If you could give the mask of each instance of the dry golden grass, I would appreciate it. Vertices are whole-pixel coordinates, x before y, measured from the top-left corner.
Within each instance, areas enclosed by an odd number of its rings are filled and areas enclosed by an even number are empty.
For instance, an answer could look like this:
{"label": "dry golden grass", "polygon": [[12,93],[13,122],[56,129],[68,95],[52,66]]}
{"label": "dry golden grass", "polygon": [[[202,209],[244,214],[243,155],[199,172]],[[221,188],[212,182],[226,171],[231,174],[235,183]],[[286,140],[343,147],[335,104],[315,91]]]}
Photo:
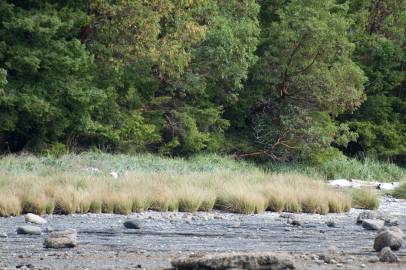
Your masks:
{"label": "dry golden grass", "polygon": [[127,214],[131,212],[138,212],[150,209],[160,211],[184,211],[188,212],[203,211],[210,211],[214,208],[226,211],[247,214],[264,212],[265,210],[280,211],[317,213],[340,212],[347,211],[351,206],[351,197],[326,185],[320,181],[296,174],[270,174],[259,171],[239,172],[228,171],[220,172],[188,172],[184,173],[174,172],[170,173],[154,172],[129,172],[117,179],[104,175],[91,175],[84,173],[75,173],[63,172],[59,174],[47,174],[43,175],[27,174],[16,176],[0,175],[0,216],[18,215],[25,212],[66,214],[77,213],[108,213]]}

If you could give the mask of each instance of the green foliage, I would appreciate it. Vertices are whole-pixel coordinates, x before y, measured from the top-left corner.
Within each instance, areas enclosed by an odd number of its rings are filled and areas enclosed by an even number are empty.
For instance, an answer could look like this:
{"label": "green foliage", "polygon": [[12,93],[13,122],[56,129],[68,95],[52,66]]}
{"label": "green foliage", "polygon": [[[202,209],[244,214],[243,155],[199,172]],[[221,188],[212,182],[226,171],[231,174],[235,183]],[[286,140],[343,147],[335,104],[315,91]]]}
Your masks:
{"label": "green foliage", "polygon": [[391,182],[406,181],[406,170],[403,168],[391,163],[377,161],[370,158],[366,158],[363,160],[359,160],[346,157],[342,155],[334,157],[329,155],[335,154],[335,151],[331,153],[327,150],[328,158],[330,158],[319,164],[288,163],[277,163],[273,162],[264,164],[265,169],[275,172],[292,173],[300,173],[331,180],[332,179],[360,179],[368,181],[376,181]]}
{"label": "green foliage", "polygon": [[0,152],[16,152],[25,150],[59,156],[69,151],[92,149],[128,153],[151,152],[175,156],[189,156],[201,152],[232,153],[242,157],[262,155],[258,160],[270,158],[281,161],[307,162],[309,166],[327,164],[335,159],[342,160],[337,149],[350,156],[367,156],[399,163],[406,161],[406,87],[405,72],[406,50],[406,0],[263,0],[227,0],[149,1],[145,0],[27,1],[4,0],[0,5]]}
{"label": "green foliage", "polygon": [[[334,1],[267,1],[268,5],[272,2],[278,3],[270,15],[263,11],[262,23],[265,29],[263,39],[258,50],[260,60],[252,73],[252,86],[248,89],[255,92],[259,101],[254,100],[254,107],[255,113],[252,117],[256,141],[264,147],[266,153],[275,159],[285,159],[300,155],[305,157],[326,147],[333,143],[345,145],[355,137],[347,130],[345,126],[336,126],[331,117],[347,110],[352,110],[358,107],[364,99],[363,92],[363,84],[365,80],[362,70],[350,59],[355,46],[348,40],[347,33],[350,25],[349,20],[345,18],[346,9],[344,5],[337,5]],[[341,139],[343,134],[347,139]]]}
{"label": "green foliage", "polygon": [[350,37],[357,45],[354,55],[354,60],[361,66],[368,78],[365,89],[368,96],[367,100],[355,114],[340,117],[341,122],[347,122],[351,129],[359,134],[359,140],[355,143],[350,144],[346,152],[353,155],[358,154],[375,156],[382,159],[390,159],[400,162],[404,161],[406,150],[406,123],[405,112],[406,108],[405,83],[405,72],[404,65],[406,58],[405,42],[406,32],[406,0],[391,0],[387,1],[367,0],[361,1],[350,1],[350,14],[354,22]]}

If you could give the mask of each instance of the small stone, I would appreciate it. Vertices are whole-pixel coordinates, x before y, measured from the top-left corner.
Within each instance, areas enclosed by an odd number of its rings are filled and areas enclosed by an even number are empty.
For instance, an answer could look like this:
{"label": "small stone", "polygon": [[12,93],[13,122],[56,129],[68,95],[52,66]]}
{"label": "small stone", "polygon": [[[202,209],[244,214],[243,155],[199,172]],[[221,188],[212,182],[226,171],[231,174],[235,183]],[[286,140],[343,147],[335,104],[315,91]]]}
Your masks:
{"label": "small stone", "polygon": [[77,246],[77,231],[74,229],[67,229],[69,230],[60,231],[56,231],[49,233],[47,238],[45,239],[44,243],[44,247],[49,248],[53,248],[57,249],[64,248],[72,248]]}
{"label": "small stone", "polygon": [[326,225],[329,227],[337,227],[337,224],[335,220],[328,220],[327,222],[326,220]]}
{"label": "small stone", "polygon": [[403,241],[404,234],[403,233],[399,228],[395,227],[389,227],[391,228],[386,228],[381,231],[376,237],[374,243],[374,249],[377,251],[381,251],[384,247],[389,247],[393,250],[399,250],[402,245]]}
{"label": "small stone", "polygon": [[375,211],[364,211],[359,214],[357,218],[357,224],[361,224],[365,219],[374,220],[379,219],[383,220],[386,218],[384,213],[379,212]]}
{"label": "small stone", "polygon": [[240,223],[236,223],[232,225],[231,228],[240,228],[241,227]]}
{"label": "small stone", "polygon": [[399,222],[397,218],[390,217],[386,219],[385,220],[385,226],[391,227],[394,226],[398,226],[399,224]]}
{"label": "small stone", "polygon": [[0,238],[6,238],[9,236],[5,233],[0,233]]}
{"label": "small stone", "polygon": [[28,222],[40,225],[46,224],[48,222],[45,219],[37,215],[30,213],[29,213],[25,215],[25,221]]}
{"label": "small stone", "polygon": [[140,229],[140,225],[137,220],[128,220],[123,223],[123,224],[125,228],[130,229]]}
{"label": "small stone", "polygon": [[324,253],[319,255],[319,259],[326,263],[327,264],[336,264],[337,262],[336,258],[338,258],[340,252],[337,247],[333,246],[332,246],[328,248],[327,249]]}
{"label": "small stone", "polygon": [[41,228],[34,226],[29,225],[25,225],[17,228],[17,234],[32,235],[40,235],[41,233]]}
{"label": "small stone", "polygon": [[367,261],[370,263],[375,263],[379,262],[379,258],[377,256],[373,256]]}
{"label": "small stone", "polygon": [[361,264],[360,267],[362,268],[366,268],[366,265],[365,264]]}
{"label": "small stone", "polygon": [[381,262],[394,263],[399,262],[399,260],[397,256],[389,247],[386,247],[381,250],[379,255],[379,259]]}
{"label": "small stone", "polygon": [[297,216],[292,216],[294,217],[290,220],[290,224],[296,226],[300,226],[301,224],[300,218]]}
{"label": "small stone", "polygon": [[383,228],[384,226],[384,221],[382,220],[378,220],[364,219],[362,223],[362,227],[368,230],[379,230]]}

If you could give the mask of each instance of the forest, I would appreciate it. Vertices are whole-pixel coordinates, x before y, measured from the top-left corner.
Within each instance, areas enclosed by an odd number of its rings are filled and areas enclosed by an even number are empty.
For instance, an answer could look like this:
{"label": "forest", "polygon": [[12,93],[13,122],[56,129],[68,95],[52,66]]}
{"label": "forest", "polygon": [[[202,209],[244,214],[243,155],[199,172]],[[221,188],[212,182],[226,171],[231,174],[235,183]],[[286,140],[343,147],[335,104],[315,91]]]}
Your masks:
{"label": "forest", "polygon": [[368,157],[405,165],[406,159],[406,0],[95,0],[2,0],[0,4],[0,153],[28,152],[60,155],[65,153],[93,149],[114,153],[154,153],[171,156],[188,156],[198,153],[230,154],[238,158],[254,158],[285,162],[304,162],[316,164],[345,155],[360,158]]}

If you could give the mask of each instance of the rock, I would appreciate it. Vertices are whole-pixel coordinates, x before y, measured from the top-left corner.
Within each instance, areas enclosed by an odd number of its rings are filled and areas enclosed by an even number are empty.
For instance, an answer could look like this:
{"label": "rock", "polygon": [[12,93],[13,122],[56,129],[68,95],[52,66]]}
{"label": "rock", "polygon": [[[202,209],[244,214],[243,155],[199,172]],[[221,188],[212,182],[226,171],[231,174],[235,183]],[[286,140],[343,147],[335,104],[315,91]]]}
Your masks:
{"label": "rock", "polygon": [[381,250],[379,255],[379,259],[381,262],[394,263],[399,262],[399,260],[397,256],[389,247],[386,247]]}
{"label": "rock", "polygon": [[379,230],[383,228],[384,226],[384,221],[382,220],[376,220],[368,219],[364,219],[362,223],[362,227],[368,230]]}
{"label": "rock", "polygon": [[370,263],[375,263],[379,262],[379,258],[377,256],[373,256],[367,261]]}
{"label": "rock", "polygon": [[391,227],[394,226],[398,226],[399,224],[398,219],[393,217],[388,217],[390,218],[385,219],[385,226]]}
{"label": "rock", "polygon": [[301,225],[301,221],[299,217],[297,216],[293,216],[291,220],[290,219],[290,224],[294,225],[295,226],[299,226]]}
{"label": "rock", "polygon": [[40,235],[41,233],[41,228],[39,227],[29,225],[25,225],[17,228],[17,234],[35,235]]}
{"label": "rock", "polygon": [[60,231],[56,231],[49,233],[47,238],[46,238],[44,242],[44,246],[47,248],[53,248],[57,249],[64,248],[72,248],[77,246],[77,231],[74,229],[67,229],[69,230]]}
{"label": "rock", "polygon": [[9,236],[5,233],[0,233],[0,238],[6,238]]}
{"label": "rock", "polygon": [[45,233],[49,233],[55,231],[55,229],[53,227],[49,226],[47,226],[47,227],[43,229],[44,234]]}
{"label": "rock", "polygon": [[37,215],[30,213],[29,213],[25,215],[25,221],[28,222],[40,225],[46,224],[48,222],[45,219]]}
{"label": "rock", "polygon": [[240,228],[241,227],[240,223],[236,223],[232,225],[231,224],[231,228]]}
{"label": "rock", "polygon": [[293,262],[289,256],[285,255],[270,253],[225,253],[223,254],[210,254],[199,256],[194,256],[184,257],[176,259],[171,262],[173,268],[180,270],[209,269],[213,270],[218,269],[248,269],[252,270],[267,269],[279,270],[296,269]]}
{"label": "rock", "polygon": [[281,213],[279,216],[280,218],[291,219],[294,217],[294,214],[290,213]]}
{"label": "rock", "polygon": [[384,247],[389,247],[393,250],[399,250],[402,245],[403,241],[404,234],[403,233],[399,228],[395,227],[390,227],[392,228],[386,228],[381,231],[376,237],[374,243],[374,249],[377,251],[381,251]]}
{"label": "rock", "polygon": [[128,220],[123,223],[123,224],[125,228],[130,229],[139,229],[141,228],[139,222],[136,220]]}
{"label": "rock", "polygon": [[326,220],[326,225],[329,227],[337,227],[337,224],[335,220],[328,220],[327,222]]}
{"label": "rock", "polygon": [[340,253],[337,247],[333,246],[331,246],[322,254],[321,254],[318,256],[320,260],[321,260],[328,264],[336,264]]}
{"label": "rock", "polygon": [[362,221],[366,219],[370,220],[373,220],[378,218],[378,213],[375,211],[364,211],[359,214],[357,218],[357,224],[360,224],[364,222]]}

